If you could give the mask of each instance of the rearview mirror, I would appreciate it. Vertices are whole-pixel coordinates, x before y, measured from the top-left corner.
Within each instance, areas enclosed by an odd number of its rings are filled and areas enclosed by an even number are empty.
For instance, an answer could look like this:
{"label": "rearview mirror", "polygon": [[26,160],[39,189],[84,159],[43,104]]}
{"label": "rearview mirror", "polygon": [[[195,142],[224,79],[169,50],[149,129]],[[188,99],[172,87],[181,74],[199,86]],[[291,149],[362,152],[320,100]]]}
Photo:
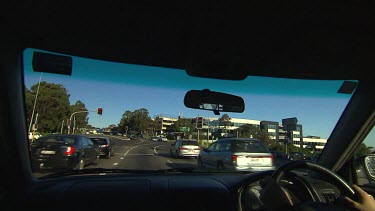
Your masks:
{"label": "rearview mirror", "polygon": [[184,105],[189,108],[205,110],[209,110],[213,111],[215,115],[220,115],[220,111],[227,112],[233,112],[242,113],[245,107],[243,99],[241,97],[229,94],[218,92],[211,91],[207,89],[202,90],[191,90],[187,92],[184,98]]}

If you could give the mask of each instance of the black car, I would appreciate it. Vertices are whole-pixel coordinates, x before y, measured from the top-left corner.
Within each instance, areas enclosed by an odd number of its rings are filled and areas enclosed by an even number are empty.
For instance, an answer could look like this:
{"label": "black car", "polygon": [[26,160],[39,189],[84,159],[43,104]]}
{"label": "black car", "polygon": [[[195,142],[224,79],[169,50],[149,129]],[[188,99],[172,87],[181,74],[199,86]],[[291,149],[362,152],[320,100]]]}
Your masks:
{"label": "black car", "polygon": [[92,164],[97,165],[99,162],[99,151],[97,146],[93,144],[91,140],[84,135],[66,134],[56,134],[52,135],[49,135],[38,139],[31,144],[31,148],[32,166],[33,170],[41,170],[72,169],[82,170],[87,164]]}
{"label": "black car", "polygon": [[114,143],[113,142],[110,138],[106,137],[90,137],[90,139],[97,147],[98,145],[99,151],[101,156],[105,156],[105,158],[109,159],[110,157],[114,155],[114,146],[113,148]]}

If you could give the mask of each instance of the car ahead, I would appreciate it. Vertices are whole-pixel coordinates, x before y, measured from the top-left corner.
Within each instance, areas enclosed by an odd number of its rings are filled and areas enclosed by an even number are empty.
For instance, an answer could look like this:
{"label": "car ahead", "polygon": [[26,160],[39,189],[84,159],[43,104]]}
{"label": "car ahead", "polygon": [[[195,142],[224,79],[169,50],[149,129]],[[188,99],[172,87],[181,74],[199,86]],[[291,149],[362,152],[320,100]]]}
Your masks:
{"label": "car ahead", "polygon": [[100,152],[100,156],[103,156],[108,159],[112,156],[114,156],[114,144],[110,137],[90,137],[90,140],[98,147]]}
{"label": "car ahead", "polygon": [[226,139],[221,139],[213,143],[207,148],[201,151],[198,158],[198,166],[202,168],[207,167],[214,168],[220,170],[239,171],[243,171],[256,172],[275,169],[275,159],[272,153],[270,152],[265,144],[259,140],[255,139],[239,138],[224,138]]}
{"label": "car ahead", "polygon": [[151,138],[150,136],[150,141],[158,141],[159,139],[159,137],[157,136],[152,136]]}
{"label": "car ahead", "polygon": [[158,139],[158,141],[163,142],[167,142],[168,141],[167,137],[163,136],[159,136]]}
{"label": "car ahead", "polygon": [[[358,198],[350,185],[357,184],[368,193],[375,196],[374,175],[372,158],[367,155],[357,163],[366,171],[359,179],[354,163],[367,146],[374,146],[374,122],[375,94],[374,77],[367,72],[375,69],[374,55],[375,15],[373,1],[258,1],[254,0],[229,2],[183,1],[109,1],[97,3],[93,1],[67,0],[62,3],[58,1],[3,1],[0,24],[2,30],[0,38],[0,84],[2,96],[0,103],[0,155],[1,165],[0,200],[2,210],[107,210],[120,208],[126,210],[229,210],[233,211],[268,210],[262,195],[276,202],[284,197],[283,190],[270,196],[265,194],[263,180],[270,177],[287,192],[295,210],[341,210],[340,201],[335,199],[347,196],[353,199]],[[28,139],[29,128],[34,122],[41,133],[66,132],[73,124],[66,124],[70,118],[78,132],[87,128],[118,129],[146,135],[176,132],[177,136],[197,139],[204,147],[218,137],[230,136],[247,138],[254,137],[285,152],[300,150],[313,155],[305,147],[305,142],[312,142],[321,153],[315,163],[302,160],[287,162],[274,170],[251,173],[218,171],[214,169],[199,169],[195,159],[170,159],[168,144],[141,140],[121,142],[121,157],[114,162],[101,162],[96,168],[40,173],[32,171]],[[193,89],[203,92],[193,100],[194,108],[185,106],[184,96]],[[223,97],[212,94],[209,90],[226,92]],[[102,115],[95,115],[98,105],[104,108]],[[167,118],[158,118],[163,112]],[[308,169],[300,173],[297,168]]]}
{"label": "car ahead", "polygon": [[185,139],[177,139],[172,145],[171,143],[170,152],[171,157],[179,158],[192,157],[197,158],[200,152],[201,148],[199,145],[197,140]]}
{"label": "car ahead", "polygon": [[70,169],[74,169],[81,170],[87,165],[91,164],[98,165],[99,161],[99,151],[97,146],[93,144],[91,140],[84,135],[60,134],[50,135],[42,137],[34,141],[31,145],[31,156],[32,166],[35,171],[42,170]]}

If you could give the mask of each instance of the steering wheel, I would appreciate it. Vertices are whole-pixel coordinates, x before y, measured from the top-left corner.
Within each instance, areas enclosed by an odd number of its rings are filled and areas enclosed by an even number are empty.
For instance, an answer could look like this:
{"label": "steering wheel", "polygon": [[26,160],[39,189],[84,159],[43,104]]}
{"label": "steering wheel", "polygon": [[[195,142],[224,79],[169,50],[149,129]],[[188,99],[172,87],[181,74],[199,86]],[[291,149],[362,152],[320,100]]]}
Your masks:
{"label": "steering wheel", "polygon": [[[330,178],[331,179],[333,179],[333,183],[338,187],[341,193],[351,198],[355,198],[355,192],[345,180],[331,170],[312,162],[308,161],[298,160],[299,161],[295,161],[289,162],[284,164],[274,171],[272,175],[271,176],[275,181],[276,183],[280,185],[281,179],[284,175],[292,170],[297,169],[304,169],[311,170],[324,175]],[[313,204],[311,208],[310,205],[302,205],[310,207],[307,209],[314,209],[314,207],[318,209],[327,208],[330,206],[331,209],[332,207],[333,206],[320,203],[318,206],[316,202],[314,206]]]}

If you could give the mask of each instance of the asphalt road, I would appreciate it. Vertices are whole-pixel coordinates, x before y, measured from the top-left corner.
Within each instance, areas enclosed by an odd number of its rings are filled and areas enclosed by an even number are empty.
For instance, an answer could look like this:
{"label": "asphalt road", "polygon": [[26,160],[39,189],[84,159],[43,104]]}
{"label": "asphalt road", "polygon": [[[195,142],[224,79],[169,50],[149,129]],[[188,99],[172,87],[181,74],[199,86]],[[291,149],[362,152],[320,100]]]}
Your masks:
{"label": "asphalt road", "polygon": [[172,142],[160,142],[150,141],[146,139],[131,140],[127,140],[120,136],[110,136],[115,144],[115,155],[108,159],[101,158],[98,166],[88,166],[87,168],[112,168],[126,169],[149,170],[155,170],[177,168],[191,167],[196,168],[197,166],[197,160],[194,158],[184,158],[176,159],[171,157],[169,152],[170,148]]}
{"label": "asphalt road", "polygon": [[[150,141],[146,139],[129,140],[120,136],[109,136],[113,141],[115,149],[115,154],[108,159],[101,157],[98,166],[91,165],[84,167],[87,168],[128,169],[145,170],[158,170],[162,169],[185,168],[191,168],[198,169],[197,159],[193,158],[174,158],[170,156],[170,147],[172,142],[164,142]],[[276,159],[276,168],[287,161],[278,159]],[[50,173],[39,173],[33,173],[36,178]]]}

